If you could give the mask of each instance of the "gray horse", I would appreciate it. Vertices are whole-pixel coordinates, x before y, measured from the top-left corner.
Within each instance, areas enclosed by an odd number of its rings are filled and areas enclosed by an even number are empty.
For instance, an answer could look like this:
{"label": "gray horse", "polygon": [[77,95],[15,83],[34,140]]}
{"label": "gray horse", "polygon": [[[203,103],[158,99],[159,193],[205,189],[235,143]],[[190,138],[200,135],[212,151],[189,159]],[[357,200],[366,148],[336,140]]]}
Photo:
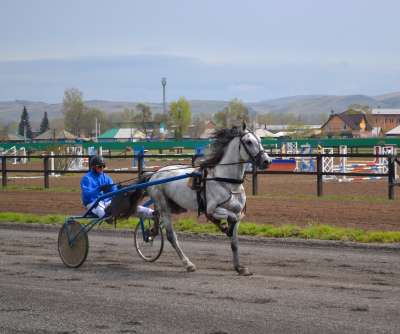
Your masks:
{"label": "gray horse", "polygon": [[[233,254],[233,264],[236,271],[241,275],[252,275],[246,267],[240,265],[238,250],[238,229],[240,220],[242,216],[246,201],[246,195],[243,185],[246,166],[249,161],[261,169],[266,169],[271,162],[270,158],[263,148],[260,140],[253,132],[246,130],[245,124],[242,129],[235,128],[218,130],[214,134],[214,140],[211,147],[211,151],[200,164],[199,169],[188,166],[175,165],[162,168],[153,174],[148,181],[152,181],[177,176],[199,170],[202,174],[196,190],[186,179],[149,187],[148,194],[154,201],[155,207],[160,216],[160,220],[166,230],[167,238],[181,259],[186,270],[190,272],[195,271],[196,267],[183,252],[178,242],[171,220],[171,214],[184,212],[188,210],[203,213],[224,232],[231,238],[231,247]],[[222,219],[228,222],[221,224]]]}

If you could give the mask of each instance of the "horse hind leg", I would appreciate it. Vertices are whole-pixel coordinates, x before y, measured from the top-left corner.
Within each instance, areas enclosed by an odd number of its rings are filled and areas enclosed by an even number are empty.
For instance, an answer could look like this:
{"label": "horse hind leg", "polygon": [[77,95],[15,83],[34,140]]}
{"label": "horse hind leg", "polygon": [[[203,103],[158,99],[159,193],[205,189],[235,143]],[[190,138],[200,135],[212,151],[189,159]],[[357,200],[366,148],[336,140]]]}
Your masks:
{"label": "horse hind leg", "polygon": [[177,253],[183,264],[185,268],[188,272],[192,272],[196,271],[196,267],[183,252],[180,246],[175,232],[173,229],[172,223],[170,217],[165,216],[161,218],[163,223],[166,230],[166,235],[168,240]]}
{"label": "horse hind leg", "polygon": [[149,192],[151,197],[155,202],[156,209],[159,214],[159,218],[162,225],[165,227],[167,239],[175,250],[183,263],[187,271],[192,272],[196,270],[195,266],[183,252],[178,242],[177,237],[174,231],[171,219],[171,211],[168,202],[167,198],[164,194],[159,188],[155,187],[156,188],[150,188]]}

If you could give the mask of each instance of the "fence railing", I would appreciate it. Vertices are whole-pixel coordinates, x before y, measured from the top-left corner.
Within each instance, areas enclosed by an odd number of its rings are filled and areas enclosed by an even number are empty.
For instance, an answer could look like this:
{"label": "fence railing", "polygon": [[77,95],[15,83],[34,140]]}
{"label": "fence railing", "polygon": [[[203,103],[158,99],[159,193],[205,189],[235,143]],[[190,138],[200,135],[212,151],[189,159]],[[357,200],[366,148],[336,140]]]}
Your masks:
{"label": "fence railing", "polygon": [[[315,175],[317,188],[316,192],[317,196],[323,196],[323,176],[342,176],[365,177],[382,177],[387,178],[388,190],[388,198],[391,200],[395,199],[395,187],[400,185],[396,180],[396,164],[400,166],[400,157],[392,155],[381,155],[357,153],[345,154],[269,154],[273,157],[288,158],[307,158],[316,160],[316,171],[310,171],[264,170],[259,170],[253,165],[252,170],[245,173],[252,176],[252,195],[258,195],[258,175],[288,174],[289,175]],[[7,168],[7,160],[16,158],[15,156],[1,155],[1,165],[2,187],[7,187],[8,173],[35,173],[43,174],[44,184],[44,188],[49,188],[50,184],[49,180],[51,174],[61,174],[86,173],[88,169],[75,170],[55,169],[51,169],[49,163],[50,159],[60,159],[89,158],[89,156],[81,155],[44,155],[18,156],[19,159],[42,159],[42,169],[13,169]],[[387,158],[387,172],[376,173],[329,171],[323,171],[323,158],[339,158],[343,157],[352,158]],[[140,174],[146,171],[153,170],[145,167],[144,161],[149,158],[162,160],[167,159],[180,159],[185,158],[191,161],[192,166],[195,166],[195,160],[201,156],[193,154],[136,154],[117,156],[111,154],[104,156],[108,159],[136,159],[137,163],[137,168],[128,170],[107,170],[107,173],[120,174]]]}

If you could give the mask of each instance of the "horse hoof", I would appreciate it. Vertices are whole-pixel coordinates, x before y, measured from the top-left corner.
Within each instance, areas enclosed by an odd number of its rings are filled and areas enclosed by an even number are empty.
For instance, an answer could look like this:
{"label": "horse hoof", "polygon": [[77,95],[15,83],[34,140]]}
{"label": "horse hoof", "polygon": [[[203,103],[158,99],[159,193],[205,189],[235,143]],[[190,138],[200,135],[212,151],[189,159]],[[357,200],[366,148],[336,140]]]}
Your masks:
{"label": "horse hoof", "polygon": [[236,268],[236,270],[240,276],[249,276],[253,275],[253,273],[249,271],[250,270],[246,267],[238,267],[240,268]]}
{"label": "horse hoof", "polygon": [[220,224],[219,227],[221,232],[227,235],[229,230],[228,224],[224,223],[222,224]]}
{"label": "horse hoof", "polygon": [[186,267],[186,271],[188,272],[192,272],[196,271],[196,266],[192,264],[187,266]]}

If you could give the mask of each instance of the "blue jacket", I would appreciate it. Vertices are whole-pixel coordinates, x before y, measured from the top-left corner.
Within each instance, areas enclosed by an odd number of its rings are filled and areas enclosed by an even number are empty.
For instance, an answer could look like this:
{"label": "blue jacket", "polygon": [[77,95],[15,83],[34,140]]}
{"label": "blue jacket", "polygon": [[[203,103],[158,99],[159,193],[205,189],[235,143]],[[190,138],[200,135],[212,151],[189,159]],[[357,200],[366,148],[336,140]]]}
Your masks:
{"label": "blue jacket", "polygon": [[[97,173],[92,170],[84,175],[81,180],[80,185],[82,193],[81,195],[84,206],[86,206],[97,199],[99,196],[105,194],[99,188],[104,185],[113,184],[111,177],[104,173]],[[113,185],[110,191],[114,191],[118,189],[116,185]]]}

